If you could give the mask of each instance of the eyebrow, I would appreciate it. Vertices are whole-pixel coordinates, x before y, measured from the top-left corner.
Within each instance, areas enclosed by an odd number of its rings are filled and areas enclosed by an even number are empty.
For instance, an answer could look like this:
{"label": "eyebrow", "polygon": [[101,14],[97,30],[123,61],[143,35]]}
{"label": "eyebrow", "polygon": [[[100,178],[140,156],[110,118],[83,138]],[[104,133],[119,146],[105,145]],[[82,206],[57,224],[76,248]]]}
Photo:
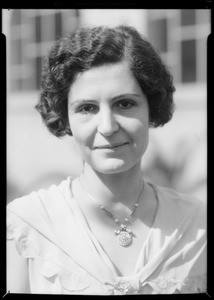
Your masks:
{"label": "eyebrow", "polygon": [[129,96],[141,97],[141,95],[140,94],[132,93],[125,93],[127,94],[123,94],[113,97],[112,100],[116,100],[124,97],[131,97]]}
{"label": "eyebrow", "polygon": [[[132,93],[127,93],[125,94],[121,94],[112,98],[111,100],[113,101],[123,98],[132,96],[140,98],[141,96],[140,94]],[[76,100],[68,105],[72,106],[71,107],[75,106],[76,104],[80,104],[90,102],[97,102],[97,100],[91,99],[80,99]]]}

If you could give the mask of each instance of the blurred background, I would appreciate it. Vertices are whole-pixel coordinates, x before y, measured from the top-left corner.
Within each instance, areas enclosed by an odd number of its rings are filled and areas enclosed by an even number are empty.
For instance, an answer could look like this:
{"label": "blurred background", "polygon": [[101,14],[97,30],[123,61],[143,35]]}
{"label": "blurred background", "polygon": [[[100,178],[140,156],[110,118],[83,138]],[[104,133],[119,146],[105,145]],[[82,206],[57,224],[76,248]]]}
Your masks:
{"label": "blurred background", "polygon": [[168,66],[173,75],[176,88],[175,96],[176,110],[172,120],[162,128],[150,129],[150,143],[142,162],[142,168],[146,176],[158,184],[174,188],[180,191],[197,197],[202,201],[206,201],[207,189],[207,81],[207,38],[210,33],[210,9],[204,9],[159,9],[63,9],[2,9],[3,18],[2,27],[7,39],[7,201],[41,188],[46,188],[53,183],[57,184],[63,179],[70,175],[74,177],[80,173],[82,165],[81,161],[71,137],[59,139],[51,135],[43,125],[40,116],[34,108],[39,95],[39,91],[42,60],[56,39],[67,34],[79,26],[105,25],[114,26],[122,23],[136,27],[140,33],[147,37],[159,53]]}

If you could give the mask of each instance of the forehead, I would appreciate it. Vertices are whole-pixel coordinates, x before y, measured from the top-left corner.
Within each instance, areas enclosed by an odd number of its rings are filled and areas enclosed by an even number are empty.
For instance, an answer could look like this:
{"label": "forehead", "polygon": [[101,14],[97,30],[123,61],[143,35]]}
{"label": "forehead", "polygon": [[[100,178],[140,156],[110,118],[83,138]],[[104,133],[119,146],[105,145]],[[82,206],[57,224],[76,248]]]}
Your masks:
{"label": "forehead", "polygon": [[79,98],[82,99],[109,97],[113,97],[120,93],[131,93],[135,92],[142,93],[141,89],[137,81],[133,75],[131,71],[128,63],[126,61],[116,64],[111,64],[95,67],[82,73],[78,75],[76,79],[70,87],[69,98],[71,101]]}

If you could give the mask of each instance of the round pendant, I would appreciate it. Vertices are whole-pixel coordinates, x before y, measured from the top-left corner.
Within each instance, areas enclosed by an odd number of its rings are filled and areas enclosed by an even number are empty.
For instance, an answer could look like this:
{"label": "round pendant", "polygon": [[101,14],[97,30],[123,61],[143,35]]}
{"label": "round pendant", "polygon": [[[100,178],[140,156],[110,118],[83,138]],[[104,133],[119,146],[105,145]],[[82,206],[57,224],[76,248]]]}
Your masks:
{"label": "round pendant", "polygon": [[117,240],[120,245],[125,247],[131,244],[132,240],[132,238],[131,234],[126,231],[121,231],[117,236]]}

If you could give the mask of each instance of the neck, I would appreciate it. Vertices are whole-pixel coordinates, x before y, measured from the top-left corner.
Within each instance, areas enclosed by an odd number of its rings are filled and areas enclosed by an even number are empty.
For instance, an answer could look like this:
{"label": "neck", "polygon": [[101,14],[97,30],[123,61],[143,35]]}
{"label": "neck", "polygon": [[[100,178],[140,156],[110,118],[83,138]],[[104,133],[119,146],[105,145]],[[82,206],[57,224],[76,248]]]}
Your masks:
{"label": "neck", "polygon": [[85,164],[83,170],[82,174],[80,176],[80,180],[86,192],[92,196],[104,206],[107,208],[111,209],[122,203],[129,208],[131,208],[133,204],[137,199],[142,189],[143,182],[142,177],[141,164],[136,165],[131,169],[125,172],[117,174],[102,174],[92,169],[89,165]]}

